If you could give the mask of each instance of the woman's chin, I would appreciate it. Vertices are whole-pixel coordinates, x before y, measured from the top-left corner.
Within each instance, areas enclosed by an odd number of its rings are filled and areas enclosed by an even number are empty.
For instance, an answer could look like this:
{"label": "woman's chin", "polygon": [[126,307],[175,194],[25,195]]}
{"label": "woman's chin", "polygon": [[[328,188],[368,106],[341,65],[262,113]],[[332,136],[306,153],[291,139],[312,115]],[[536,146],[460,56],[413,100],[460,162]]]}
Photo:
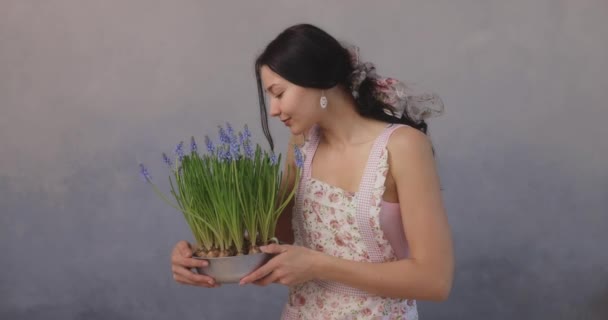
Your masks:
{"label": "woman's chin", "polygon": [[302,133],[302,129],[301,131],[298,126],[293,126],[293,125],[288,127],[292,134],[294,135],[298,135]]}
{"label": "woman's chin", "polygon": [[294,123],[293,121],[289,121],[289,123],[287,126],[290,131],[293,135],[300,135],[305,133],[309,130],[308,129],[304,124],[304,126],[300,123]]}

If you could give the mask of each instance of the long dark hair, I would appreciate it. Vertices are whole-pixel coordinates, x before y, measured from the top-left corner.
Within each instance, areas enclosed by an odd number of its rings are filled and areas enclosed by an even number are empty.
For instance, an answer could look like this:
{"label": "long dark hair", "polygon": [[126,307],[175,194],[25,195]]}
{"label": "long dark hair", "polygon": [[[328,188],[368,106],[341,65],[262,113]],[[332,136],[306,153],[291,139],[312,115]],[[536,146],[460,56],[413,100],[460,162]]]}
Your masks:
{"label": "long dark hair", "polygon": [[[274,150],[274,143],[268,127],[268,118],[260,72],[261,67],[265,65],[280,76],[293,84],[303,87],[321,89],[328,89],[340,84],[350,92],[352,88],[352,81],[351,76],[355,67],[351,64],[350,52],[334,38],[326,32],[315,26],[308,24],[297,24],[286,29],[270,42],[255,62],[255,71],[258,89],[262,128],[272,150]],[[416,122],[409,117],[406,110],[400,119],[385,113],[384,109],[392,110],[393,108],[376,98],[376,92],[377,88],[374,82],[368,77],[361,84],[358,90],[358,96],[355,100],[357,111],[361,116],[378,120],[389,123],[399,123],[411,126],[426,134],[427,125],[424,121]]]}

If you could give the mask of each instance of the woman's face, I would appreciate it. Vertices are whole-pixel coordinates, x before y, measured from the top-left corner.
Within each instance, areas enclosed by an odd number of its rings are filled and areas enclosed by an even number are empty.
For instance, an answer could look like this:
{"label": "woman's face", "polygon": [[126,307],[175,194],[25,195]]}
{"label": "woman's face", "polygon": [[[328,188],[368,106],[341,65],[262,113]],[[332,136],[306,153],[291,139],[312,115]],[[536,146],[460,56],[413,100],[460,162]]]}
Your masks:
{"label": "woman's face", "polygon": [[263,87],[267,93],[269,104],[269,112],[271,116],[279,118],[285,125],[289,127],[292,133],[297,135],[303,133],[321,118],[321,109],[319,101],[321,96],[321,90],[301,87],[289,82],[274,72],[268,67],[264,65],[259,69]]}

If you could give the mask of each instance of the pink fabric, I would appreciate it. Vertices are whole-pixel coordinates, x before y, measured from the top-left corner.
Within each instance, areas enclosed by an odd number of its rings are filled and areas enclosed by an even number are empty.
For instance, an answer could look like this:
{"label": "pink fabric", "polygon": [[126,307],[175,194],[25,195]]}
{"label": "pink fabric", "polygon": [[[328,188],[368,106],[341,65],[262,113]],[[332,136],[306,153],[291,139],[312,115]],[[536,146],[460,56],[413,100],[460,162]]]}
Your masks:
{"label": "pink fabric", "polygon": [[409,257],[409,249],[403,225],[399,203],[395,203],[387,202],[383,200],[380,215],[380,226],[396,255],[398,259],[403,259]]}

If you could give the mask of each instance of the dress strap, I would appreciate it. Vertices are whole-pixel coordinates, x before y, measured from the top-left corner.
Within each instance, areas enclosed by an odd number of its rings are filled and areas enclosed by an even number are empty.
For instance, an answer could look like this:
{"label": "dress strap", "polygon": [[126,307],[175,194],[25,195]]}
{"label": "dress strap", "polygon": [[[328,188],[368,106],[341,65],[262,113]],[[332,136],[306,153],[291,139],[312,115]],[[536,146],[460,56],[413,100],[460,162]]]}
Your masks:
{"label": "dress strap", "polygon": [[319,129],[317,125],[314,125],[309,131],[306,137],[306,141],[303,149],[305,157],[303,167],[304,169],[302,173],[305,174],[303,177],[310,178],[311,174],[311,168],[312,160],[317,149],[320,139]]}
{"label": "dress strap", "polygon": [[385,176],[377,174],[378,168],[382,153],[386,148],[390,136],[395,130],[406,125],[400,125],[390,124],[376,140],[371,150],[365,170],[362,177],[357,195],[357,207],[356,218],[362,239],[365,243],[369,257],[371,262],[380,262],[384,261],[383,255],[374,236],[371,219],[373,218],[370,214],[370,210],[380,205],[380,199],[374,199],[374,191],[379,184],[384,185]]}

